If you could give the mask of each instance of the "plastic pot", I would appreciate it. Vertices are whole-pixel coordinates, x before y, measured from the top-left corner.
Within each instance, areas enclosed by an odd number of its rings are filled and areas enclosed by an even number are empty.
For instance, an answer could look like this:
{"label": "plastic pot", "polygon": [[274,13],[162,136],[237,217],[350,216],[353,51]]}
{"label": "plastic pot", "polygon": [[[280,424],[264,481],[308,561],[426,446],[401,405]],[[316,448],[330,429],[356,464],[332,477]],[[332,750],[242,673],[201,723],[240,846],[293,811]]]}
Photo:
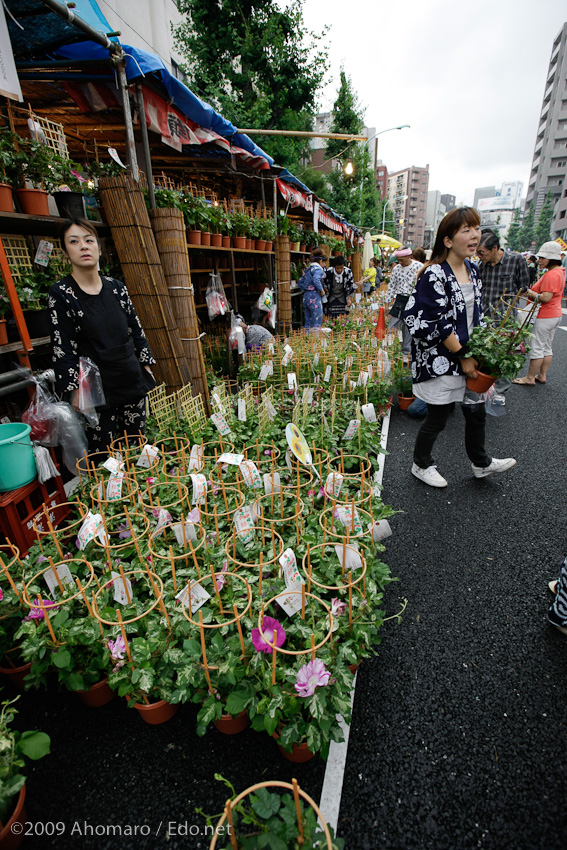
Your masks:
{"label": "plastic pot", "polygon": [[255,250],[261,251],[265,251],[266,249],[266,241],[261,239],[256,239],[255,242]]}
{"label": "plastic pot", "polygon": [[15,189],[15,194],[23,213],[30,215],[40,215],[49,216],[48,194],[45,190],[39,189]]}
{"label": "plastic pot", "polygon": [[486,393],[496,381],[496,377],[483,373],[477,370],[477,379],[467,378],[466,381],[466,387],[470,390],[477,393]]}
{"label": "plastic pot", "polygon": [[[292,751],[288,753],[278,742],[278,747],[282,755],[288,760],[294,763],[304,763],[315,757],[316,753],[310,751],[306,742],[293,744]],[[279,740],[279,735],[276,731],[273,735],[277,743]]]}
{"label": "plastic pot", "polygon": [[240,236],[234,236],[233,239],[233,247],[236,249],[246,249],[246,237]]}
{"label": "plastic pot", "polygon": [[202,231],[201,236],[201,245],[206,246],[210,246],[211,244],[211,233],[208,231]]}
{"label": "plastic pot", "polygon": [[215,233],[211,234],[211,246],[216,247],[222,247],[222,243],[223,237],[221,234],[220,234]]}
{"label": "plastic pot", "polygon": [[237,734],[247,728],[250,724],[250,720],[246,711],[244,709],[240,714],[235,716],[231,715],[222,715],[219,720],[214,721],[214,724],[218,731],[224,734],[229,735]]}
{"label": "plastic pot", "polygon": [[201,245],[201,238],[202,234],[200,230],[195,230],[187,229],[186,236],[187,234],[187,243],[190,245]]}
{"label": "plastic pot", "polygon": [[115,697],[115,692],[108,686],[108,677],[105,677],[104,679],[92,686],[87,690],[81,691],[77,691],[78,696],[84,704],[90,707],[100,707],[111,701]]}
{"label": "plastic pot", "polygon": [[28,663],[18,667],[0,667],[0,673],[6,675],[17,689],[23,690],[25,686],[25,679],[31,668],[33,662],[28,662]]}
{"label": "plastic pot", "polygon": [[139,703],[135,703],[134,707],[145,722],[151,725],[158,725],[164,723],[173,717],[178,710],[180,704],[173,704],[167,703],[164,699],[157,702],[148,704]]}
{"label": "plastic pot", "polygon": [[8,819],[0,832],[0,850],[16,850],[20,845],[24,836],[25,826],[27,820],[27,816],[25,808],[26,788],[25,783],[19,793],[14,811],[9,819]]}
{"label": "plastic pot", "polygon": [[230,248],[231,246],[231,238],[230,236],[222,235],[222,247],[225,248]]}
{"label": "plastic pot", "polygon": [[7,320],[3,318],[0,318],[0,345],[8,344],[7,324]]}
{"label": "plastic pot", "polygon": [[5,183],[0,183],[0,211],[5,212],[14,212],[13,201],[13,196],[12,189],[10,185]]}
{"label": "plastic pot", "polygon": [[416,398],[413,396],[408,397],[398,394],[398,406],[400,410],[407,410]]}

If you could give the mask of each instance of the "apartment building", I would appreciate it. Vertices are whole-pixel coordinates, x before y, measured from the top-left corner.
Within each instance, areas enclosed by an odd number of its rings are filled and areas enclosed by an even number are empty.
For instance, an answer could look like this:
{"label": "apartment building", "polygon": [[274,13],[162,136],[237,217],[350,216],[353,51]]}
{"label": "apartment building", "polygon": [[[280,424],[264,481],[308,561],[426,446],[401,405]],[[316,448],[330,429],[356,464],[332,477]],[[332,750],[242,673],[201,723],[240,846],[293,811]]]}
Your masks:
{"label": "apartment building", "polygon": [[429,164],[424,167],[413,166],[394,173],[388,176],[388,204],[398,225],[397,229],[398,239],[404,243],[413,247],[420,247],[424,244],[429,174]]}
{"label": "apartment building", "polygon": [[526,208],[533,202],[535,207],[536,221],[543,205],[547,192],[551,190],[555,203],[554,217],[551,229],[553,237],[567,239],[567,22],[562,28],[554,40],[544,89],[544,93],[527,193]]}

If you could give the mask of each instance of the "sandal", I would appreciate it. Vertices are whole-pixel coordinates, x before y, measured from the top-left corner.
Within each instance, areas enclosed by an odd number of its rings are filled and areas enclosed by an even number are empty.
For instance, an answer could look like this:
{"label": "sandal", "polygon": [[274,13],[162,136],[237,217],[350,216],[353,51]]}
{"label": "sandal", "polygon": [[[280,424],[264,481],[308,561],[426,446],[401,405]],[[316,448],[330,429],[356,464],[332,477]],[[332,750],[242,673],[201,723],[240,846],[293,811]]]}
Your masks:
{"label": "sandal", "polygon": [[544,380],[543,381],[540,377],[536,376],[535,379],[535,381],[541,384],[545,384],[546,383],[546,379]]}
{"label": "sandal", "polygon": [[513,380],[512,383],[517,385],[528,386],[534,386],[535,382],[531,382],[526,379],[526,377],[522,377],[524,378],[518,378]]}

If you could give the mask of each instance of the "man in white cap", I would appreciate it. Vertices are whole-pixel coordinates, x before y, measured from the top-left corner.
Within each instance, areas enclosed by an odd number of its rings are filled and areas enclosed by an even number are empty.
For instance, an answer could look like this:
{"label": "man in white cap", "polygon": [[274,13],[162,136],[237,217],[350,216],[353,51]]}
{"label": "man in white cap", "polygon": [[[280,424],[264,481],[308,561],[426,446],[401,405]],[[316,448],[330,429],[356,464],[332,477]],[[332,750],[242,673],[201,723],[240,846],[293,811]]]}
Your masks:
{"label": "man in white cap", "polygon": [[394,252],[394,257],[398,260],[398,264],[394,266],[386,295],[386,300],[393,303],[390,307],[389,329],[401,329],[403,334],[402,349],[402,355],[409,355],[411,350],[411,337],[403,319],[403,315],[408,299],[414,288],[417,276],[423,264],[412,258],[412,249],[408,247],[401,247]]}

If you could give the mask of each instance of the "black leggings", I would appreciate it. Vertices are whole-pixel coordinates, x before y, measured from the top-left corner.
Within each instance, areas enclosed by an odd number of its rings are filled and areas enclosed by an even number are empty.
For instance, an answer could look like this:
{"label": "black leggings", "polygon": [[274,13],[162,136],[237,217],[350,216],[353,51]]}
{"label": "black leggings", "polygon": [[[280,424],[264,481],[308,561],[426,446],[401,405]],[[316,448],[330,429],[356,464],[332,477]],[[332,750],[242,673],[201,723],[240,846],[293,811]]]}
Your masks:
{"label": "black leggings", "polygon": [[[445,427],[449,413],[454,408],[454,402],[443,405],[436,405],[428,404],[428,413],[418,433],[414,449],[414,463],[424,470],[435,463],[431,454],[435,442],[439,434]],[[481,404],[471,405],[462,404],[461,409],[465,419],[465,446],[468,457],[475,466],[486,467],[491,463],[491,458],[486,452],[484,447],[485,437],[485,424],[486,416],[485,405]]]}

